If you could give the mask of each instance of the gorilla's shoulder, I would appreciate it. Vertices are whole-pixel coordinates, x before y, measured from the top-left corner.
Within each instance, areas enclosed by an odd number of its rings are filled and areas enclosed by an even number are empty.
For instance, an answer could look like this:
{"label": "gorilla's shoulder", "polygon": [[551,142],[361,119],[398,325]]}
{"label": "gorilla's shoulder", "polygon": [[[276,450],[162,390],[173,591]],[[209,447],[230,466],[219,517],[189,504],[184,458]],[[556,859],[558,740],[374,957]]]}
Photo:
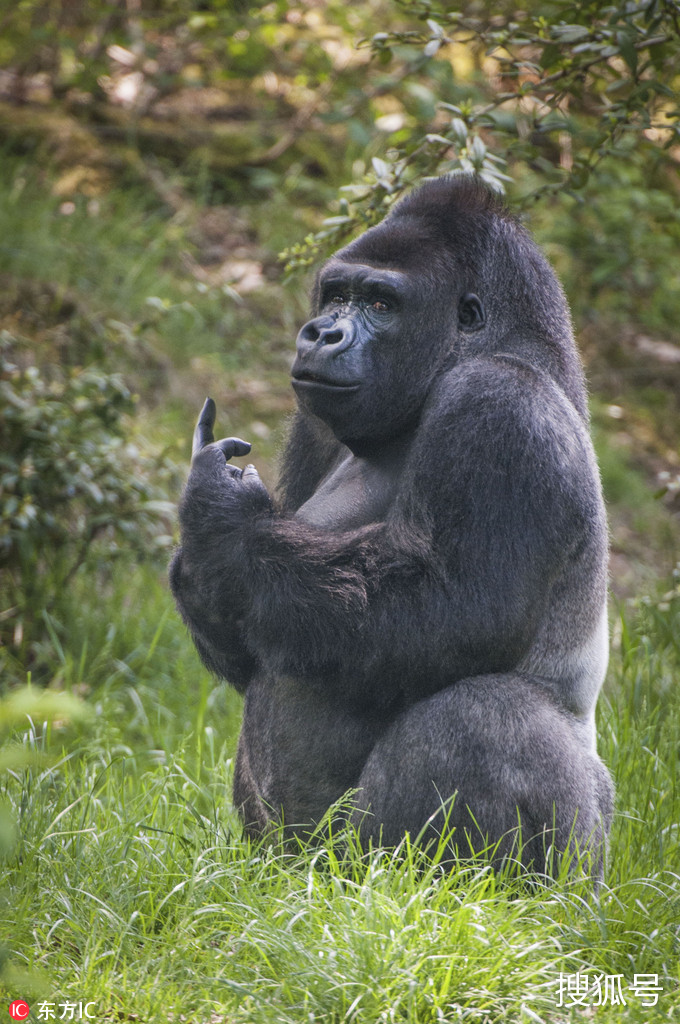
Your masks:
{"label": "gorilla's shoulder", "polygon": [[433,386],[428,404],[429,416],[439,417],[467,413],[484,416],[496,411],[512,413],[512,421],[520,426],[524,420],[528,426],[537,414],[544,415],[547,410],[564,422],[565,428],[574,427],[581,430],[581,419],[575,407],[559,384],[546,369],[511,353],[495,353],[465,359],[455,363],[443,372]]}

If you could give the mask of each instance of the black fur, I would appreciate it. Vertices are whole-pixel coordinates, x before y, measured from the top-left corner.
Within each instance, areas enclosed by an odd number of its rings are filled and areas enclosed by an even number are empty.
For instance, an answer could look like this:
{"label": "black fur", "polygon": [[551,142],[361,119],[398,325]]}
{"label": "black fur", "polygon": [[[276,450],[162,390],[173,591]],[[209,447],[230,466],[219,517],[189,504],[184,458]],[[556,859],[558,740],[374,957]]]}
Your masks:
{"label": "black fur", "polygon": [[276,502],[270,498],[252,467],[238,471],[224,460],[244,442],[211,443],[214,411],[206,406],[199,425],[197,449],[180,510],[182,544],[171,566],[172,590],[205,664],[246,694],[233,793],[249,832],[260,832],[281,816],[290,830],[308,831],[348,789],[356,790],[356,820],[364,836],[397,843],[405,831],[433,839],[443,820],[442,802],[448,802],[448,823],[462,852],[497,841],[499,858],[513,851],[519,821],[526,865],[545,871],[547,845],[564,852],[573,838],[599,862],[612,809],[612,783],[594,748],[594,706],[606,666],[606,526],[598,474],[589,437],[584,382],[565,299],[553,271],[529,237],[492,195],[467,178],[431,181],[400,202],[385,220],[327,261],[315,285],[314,318],[301,329],[292,379],[300,404],[286,450]]}

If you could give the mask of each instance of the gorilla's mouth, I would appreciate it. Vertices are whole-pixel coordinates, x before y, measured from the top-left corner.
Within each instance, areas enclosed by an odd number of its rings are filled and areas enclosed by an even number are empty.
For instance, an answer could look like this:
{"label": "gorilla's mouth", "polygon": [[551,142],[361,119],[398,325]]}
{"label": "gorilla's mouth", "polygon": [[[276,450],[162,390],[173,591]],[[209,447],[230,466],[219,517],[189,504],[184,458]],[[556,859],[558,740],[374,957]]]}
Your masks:
{"label": "gorilla's mouth", "polygon": [[292,375],[292,384],[294,388],[300,386],[304,388],[313,387],[335,390],[342,390],[346,391],[359,389],[360,384],[353,382],[345,382],[322,376],[307,370],[302,370]]}

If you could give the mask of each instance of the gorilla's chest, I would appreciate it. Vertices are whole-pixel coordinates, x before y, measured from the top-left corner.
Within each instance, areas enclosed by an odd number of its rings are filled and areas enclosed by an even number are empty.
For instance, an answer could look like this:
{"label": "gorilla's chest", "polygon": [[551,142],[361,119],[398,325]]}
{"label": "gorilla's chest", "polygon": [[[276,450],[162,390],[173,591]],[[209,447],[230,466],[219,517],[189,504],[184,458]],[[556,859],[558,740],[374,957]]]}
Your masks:
{"label": "gorilla's chest", "polygon": [[404,459],[403,451],[385,453],[377,459],[365,459],[350,455],[325,477],[312,497],[299,508],[294,515],[310,525],[337,530],[348,530],[384,519],[396,495]]}

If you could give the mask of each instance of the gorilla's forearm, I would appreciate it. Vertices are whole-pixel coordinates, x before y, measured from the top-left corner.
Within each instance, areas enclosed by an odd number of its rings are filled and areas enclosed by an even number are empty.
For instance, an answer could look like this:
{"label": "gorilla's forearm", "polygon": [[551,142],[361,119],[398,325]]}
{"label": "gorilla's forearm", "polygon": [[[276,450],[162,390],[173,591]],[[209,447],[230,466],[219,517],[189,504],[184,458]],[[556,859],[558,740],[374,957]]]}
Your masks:
{"label": "gorilla's forearm", "polygon": [[244,521],[253,524],[259,516],[272,517],[272,501],[252,466],[240,471],[224,462],[235,454],[245,454],[250,446],[239,439],[230,438],[215,444],[211,441],[214,418],[214,403],[208,398],[196,427],[191,471],[179,507],[179,516],[182,546],[175,553],[170,568],[170,586],[183,619],[190,630],[200,657],[210,671],[227,680],[240,692],[244,692],[257,667],[257,657],[246,645],[244,619],[248,610],[248,595],[242,584],[238,551],[240,532],[237,526]]}
{"label": "gorilla's forearm", "polygon": [[226,680],[240,692],[244,692],[256,668],[256,660],[245,644],[243,620],[244,606],[244,595],[237,590],[232,581],[229,587],[230,600],[226,601],[219,591],[218,579],[207,579],[201,586],[200,577],[183,549],[179,548],[175,553],[171,563],[169,577],[171,589],[182,618],[189,629],[200,657],[209,671]]}
{"label": "gorilla's forearm", "polygon": [[270,512],[247,520],[235,528],[223,502],[212,500],[203,506],[204,517],[197,518],[186,497],[182,507],[182,547],[177,551],[170,569],[171,589],[206,666],[238,687],[245,666],[255,667],[258,662],[272,670],[315,677],[330,661],[340,673],[346,671],[345,659],[339,656],[350,640],[355,641],[369,605],[369,590],[376,590],[370,573],[376,557],[370,535],[376,531],[369,527],[341,540]]}
{"label": "gorilla's forearm", "polygon": [[[528,565],[525,585],[490,565],[488,582],[462,574],[456,581],[446,575],[439,556],[413,533],[399,544],[383,523],[338,536],[289,518],[268,514],[222,537],[222,544],[193,566],[191,576],[204,598],[198,607],[194,635],[206,636],[206,618],[213,626],[216,650],[233,650],[232,645],[218,642],[220,622],[225,630],[238,620],[232,641],[246,648],[254,662],[273,673],[338,689],[360,701],[383,703],[435,691],[446,682],[482,671],[501,671],[517,663],[531,640],[544,584]],[[505,602],[500,591],[511,585],[513,593]],[[494,593],[494,609],[489,605],[488,591]]]}

